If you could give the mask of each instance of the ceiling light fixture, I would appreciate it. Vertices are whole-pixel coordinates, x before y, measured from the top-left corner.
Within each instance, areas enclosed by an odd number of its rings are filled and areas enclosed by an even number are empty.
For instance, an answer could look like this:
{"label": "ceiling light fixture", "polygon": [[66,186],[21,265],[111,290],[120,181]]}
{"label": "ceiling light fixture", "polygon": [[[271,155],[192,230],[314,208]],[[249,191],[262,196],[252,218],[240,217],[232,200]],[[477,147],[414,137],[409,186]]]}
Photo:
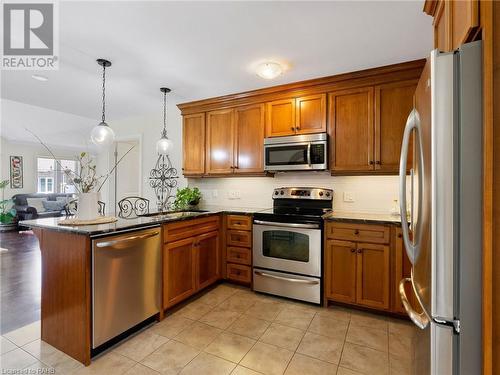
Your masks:
{"label": "ceiling light fixture", "polygon": [[33,74],[31,77],[36,80],[41,81],[43,82],[48,81],[48,77],[44,76],[45,75]]}
{"label": "ceiling light fixture", "polygon": [[266,79],[273,79],[277,77],[282,74],[284,70],[281,64],[280,64],[276,62],[270,62],[272,61],[268,62],[265,62],[258,65],[257,68],[256,72],[259,77]]}
{"label": "ceiling light fixture", "polygon": [[168,88],[163,87],[159,89],[163,94],[163,129],[161,134],[161,138],[157,141],[156,148],[158,155],[167,155],[169,151],[173,147],[173,142],[167,137],[166,122],[166,94],[172,91]]}
{"label": "ceiling light fixture", "polygon": [[93,143],[99,146],[109,146],[114,142],[115,136],[114,132],[105,121],[105,74],[106,68],[111,66],[111,62],[107,60],[103,59],[97,59],[97,63],[103,68],[102,79],[102,115],[101,122],[91,130],[91,139]]}

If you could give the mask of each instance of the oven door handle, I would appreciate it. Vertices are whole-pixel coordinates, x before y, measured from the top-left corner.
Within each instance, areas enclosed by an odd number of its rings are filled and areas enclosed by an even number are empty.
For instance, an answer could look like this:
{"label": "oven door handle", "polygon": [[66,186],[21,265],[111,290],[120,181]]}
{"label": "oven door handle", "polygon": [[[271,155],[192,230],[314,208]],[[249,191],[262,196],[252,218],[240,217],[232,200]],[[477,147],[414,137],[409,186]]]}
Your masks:
{"label": "oven door handle", "polygon": [[312,166],[311,157],[311,143],[308,143],[307,150],[307,161],[309,166]]}
{"label": "oven door handle", "polygon": [[274,275],[259,271],[254,271],[256,275],[286,281],[298,283],[302,284],[315,285],[319,284],[319,280],[310,280],[300,279],[290,278]]}
{"label": "oven door handle", "polygon": [[280,227],[295,228],[316,229],[320,229],[320,225],[318,224],[306,224],[292,223],[288,223],[272,222],[268,221],[254,220],[254,224],[258,224],[263,225]]}

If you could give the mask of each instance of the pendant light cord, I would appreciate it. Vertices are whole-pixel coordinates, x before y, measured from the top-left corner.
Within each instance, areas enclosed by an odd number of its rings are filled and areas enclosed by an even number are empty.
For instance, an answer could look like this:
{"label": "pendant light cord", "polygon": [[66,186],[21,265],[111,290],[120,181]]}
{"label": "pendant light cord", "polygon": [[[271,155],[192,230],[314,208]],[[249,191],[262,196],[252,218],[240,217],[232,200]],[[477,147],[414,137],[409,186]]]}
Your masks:
{"label": "pendant light cord", "polygon": [[166,92],[164,92],[163,105],[163,126],[162,137],[167,137],[166,126]]}
{"label": "pendant light cord", "polygon": [[102,82],[102,121],[104,124],[105,120],[105,73],[106,67],[104,63],[103,67]]}

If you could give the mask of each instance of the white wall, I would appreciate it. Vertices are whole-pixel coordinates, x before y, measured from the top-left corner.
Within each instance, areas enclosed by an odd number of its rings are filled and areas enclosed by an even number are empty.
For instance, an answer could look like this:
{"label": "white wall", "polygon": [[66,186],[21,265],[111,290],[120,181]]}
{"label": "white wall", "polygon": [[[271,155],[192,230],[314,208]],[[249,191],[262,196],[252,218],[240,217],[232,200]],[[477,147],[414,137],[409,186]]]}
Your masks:
{"label": "white wall", "polygon": [[[27,143],[10,141],[0,136],[0,156],[1,160],[0,169],[1,180],[10,179],[10,156],[23,156],[23,189],[11,189],[9,184],[5,191],[5,197],[8,198],[15,194],[26,193],[36,193],[37,189],[37,181],[36,177],[37,165],[37,157],[51,157],[50,155],[42,145],[34,143]],[[74,159],[80,151],[74,148],[70,148],[51,146],[50,148],[57,158],[64,159]]]}
{"label": "white wall", "polygon": [[[200,179],[189,179],[189,186],[199,186],[202,192],[204,205],[219,205],[231,207],[258,207],[267,208],[272,207],[272,192],[274,188],[288,186],[309,186],[329,188],[334,190],[334,209],[341,211],[366,212],[389,213],[394,204],[393,200],[398,199],[398,176],[347,176],[333,177],[327,172],[305,172],[303,173],[282,173],[273,178],[255,177]],[[343,192],[348,192],[352,194],[355,202],[349,203],[343,201]],[[229,199],[230,192],[239,192],[241,199]]]}

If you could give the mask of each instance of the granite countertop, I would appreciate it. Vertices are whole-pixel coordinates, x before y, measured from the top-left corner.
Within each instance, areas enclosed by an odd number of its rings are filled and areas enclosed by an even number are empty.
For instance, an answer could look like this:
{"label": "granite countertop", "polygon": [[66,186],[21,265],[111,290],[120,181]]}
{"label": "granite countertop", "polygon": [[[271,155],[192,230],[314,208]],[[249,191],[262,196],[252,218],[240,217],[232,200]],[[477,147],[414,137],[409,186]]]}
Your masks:
{"label": "granite countertop", "polygon": [[[66,225],[59,225],[58,222],[66,218],[64,216],[60,217],[46,218],[22,221],[18,224],[33,228],[49,229],[59,231],[70,232],[94,236],[111,233],[119,231],[124,231],[159,226],[164,223],[185,220],[217,214],[223,213],[236,214],[251,214],[263,210],[263,208],[231,208],[219,206],[206,206],[197,212],[192,211],[184,213],[181,217],[177,215],[171,216],[158,214],[158,215],[127,218],[119,218],[116,222],[105,224],[72,226]],[[112,213],[108,216],[114,216]]]}
{"label": "granite countertop", "polygon": [[353,222],[383,224],[401,224],[401,219],[400,215],[392,215],[388,213],[363,213],[359,212],[339,211],[333,211],[333,212],[326,214],[323,218],[328,221],[336,221]]}

